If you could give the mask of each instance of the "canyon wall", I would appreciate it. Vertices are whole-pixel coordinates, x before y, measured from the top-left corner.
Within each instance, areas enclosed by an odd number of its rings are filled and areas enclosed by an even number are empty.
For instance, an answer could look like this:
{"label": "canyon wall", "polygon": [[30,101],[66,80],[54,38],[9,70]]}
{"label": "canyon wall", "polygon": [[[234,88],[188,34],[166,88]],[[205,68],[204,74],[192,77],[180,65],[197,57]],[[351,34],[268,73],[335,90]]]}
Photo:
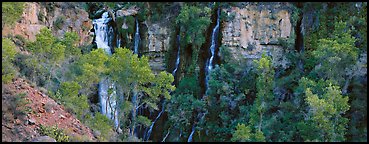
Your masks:
{"label": "canyon wall", "polygon": [[80,4],[76,3],[64,2],[57,2],[53,3],[49,2],[27,2],[24,9],[23,13],[19,21],[17,21],[14,27],[5,26],[2,31],[2,36],[12,35],[14,36],[19,35],[31,41],[36,40],[36,36],[41,28],[46,27],[52,29],[53,34],[60,38],[64,35],[65,32],[69,32],[73,31],[77,33],[80,37],[80,45],[85,44],[90,44],[92,41],[92,36],[89,35],[89,32],[92,28],[92,20],[88,18],[88,13],[83,9],[81,8]]}
{"label": "canyon wall", "polygon": [[273,56],[273,60],[283,61],[281,63],[288,63],[286,58],[283,58],[282,53],[283,50],[278,41],[279,38],[291,38],[294,34],[294,27],[291,22],[291,10],[292,4],[286,3],[273,2],[268,4],[258,3],[244,3],[242,6],[229,8],[230,9],[222,9],[227,15],[223,22],[221,30],[222,34],[222,44],[230,49],[230,51],[236,59],[244,58],[251,59],[260,58],[263,52]]}

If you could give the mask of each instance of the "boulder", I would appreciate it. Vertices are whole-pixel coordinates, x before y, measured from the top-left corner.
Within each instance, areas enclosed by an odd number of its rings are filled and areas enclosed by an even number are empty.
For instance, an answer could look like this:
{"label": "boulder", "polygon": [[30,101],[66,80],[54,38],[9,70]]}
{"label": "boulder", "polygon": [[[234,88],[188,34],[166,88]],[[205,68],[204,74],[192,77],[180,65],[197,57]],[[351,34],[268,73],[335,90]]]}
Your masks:
{"label": "boulder", "polygon": [[56,142],[56,140],[55,139],[48,136],[39,136],[41,137],[37,137],[31,140],[33,142]]}
{"label": "boulder", "polygon": [[128,16],[135,15],[138,13],[139,9],[138,7],[131,7],[127,9],[123,9],[116,11],[116,17]]}
{"label": "boulder", "polygon": [[101,134],[101,132],[97,130],[93,130],[93,134],[96,138],[100,136]]}
{"label": "boulder", "polygon": [[32,125],[35,124],[36,121],[33,119],[28,119],[28,124]]}

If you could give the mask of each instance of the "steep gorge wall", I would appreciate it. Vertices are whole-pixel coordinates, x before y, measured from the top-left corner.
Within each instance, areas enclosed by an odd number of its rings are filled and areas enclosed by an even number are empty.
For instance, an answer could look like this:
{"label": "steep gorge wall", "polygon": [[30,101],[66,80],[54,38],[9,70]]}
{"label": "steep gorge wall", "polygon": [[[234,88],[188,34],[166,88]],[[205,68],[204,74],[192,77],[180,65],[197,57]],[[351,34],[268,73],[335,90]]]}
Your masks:
{"label": "steep gorge wall", "polygon": [[[92,21],[88,17],[88,13],[77,5],[79,3],[59,2],[52,3],[48,2],[41,3],[37,2],[26,2],[24,10],[22,16],[13,28],[6,26],[3,28],[2,33],[3,36],[12,35],[14,36],[19,35],[31,41],[36,40],[36,36],[41,28],[46,27],[52,29],[53,34],[60,38],[64,35],[65,32],[76,32],[80,37],[80,45],[85,44],[89,44],[92,42],[92,38],[89,34],[89,32],[92,28]],[[58,25],[58,28],[54,27]],[[60,24],[55,24],[59,22]]]}
{"label": "steep gorge wall", "polygon": [[[165,64],[165,54],[169,50],[171,46],[170,42],[172,38],[171,34],[175,31],[173,27],[169,26],[172,21],[167,17],[174,14],[168,14],[154,21],[150,16],[143,21],[139,21],[139,28],[140,38],[139,51],[140,55],[144,55],[150,57],[149,62],[151,67],[154,72],[164,71],[166,69]],[[112,11],[110,16],[115,14],[116,19],[123,18],[123,22],[116,23],[118,28],[122,28],[126,30],[130,28],[132,29],[136,29],[136,23],[130,23],[126,19],[131,16],[137,18],[138,14],[143,12],[142,8],[138,8],[134,6],[131,7],[116,10],[116,12]],[[130,33],[126,36],[128,37],[128,42],[122,42],[128,45],[122,45],[121,47],[127,46],[131,49],[129,45],[133,46],[134,40],[134,33]]]}
{"label": "steep gorge wall", "polygon": [[292,4],[286,3],[273,2],[271,3],[247,3],[240,7],[234,7],[222,10],[227,13],[228,17],[225,19],[221,29],[222,33],[222,45],[228,47],[235,58],[239,59],[243,58],[250,59],[260,58],[262,53],[265,51],[268,55],[272,55],[274,60],[282,61],[282,63],[288,63],[286,58],[283,58],[282,51],[283,51],[282,46],[278,43],[278,38],[291,38],[294,34],[294,27],[291,21],[291,10]]}
{"label": "steep gorge wall", "polygon": [[147,53],[148,56],[150,56],[150,64],[151,68],[155,71],[164,71],[165,69],[164,54],[169,50],[170,46],[171,34],[174,30],[175,29],[171,29],[164,23],[160,23],[158,22],[154,23],[147,21],[145,21],[145,25],[147,26],[148,30],[146,34],[146,36],[144,36],[146,42],[144,45],[144,49],[143,53]]}

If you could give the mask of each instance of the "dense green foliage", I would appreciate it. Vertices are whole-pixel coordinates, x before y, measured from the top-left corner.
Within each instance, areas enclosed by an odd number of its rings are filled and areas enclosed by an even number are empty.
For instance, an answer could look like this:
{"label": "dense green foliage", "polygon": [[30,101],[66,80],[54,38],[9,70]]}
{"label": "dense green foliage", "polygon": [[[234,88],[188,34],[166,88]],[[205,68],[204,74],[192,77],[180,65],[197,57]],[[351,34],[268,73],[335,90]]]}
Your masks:
{"label": "dense green foliage", "polygon": [[[169,3],[111,2],[99,3],[91,2],[83,5],[90,14],[90,18],[100,18],[104,11],[125,9],[135,6],[140,9],[137,15],[117,18],[116,22],[118,35],[122,35],[122,48],[114,48],[114,53],[108,56],[101,47],[94,50],[88,49],[84,46],[78,47],[79,37],[75,32],[66,32],[62,38],[56,38],[48,28],[41,29],[34,42],[29,42],[19,37],[11,39],[2,38],[2,74],[3,82],[10,82],[17,72],[38,85],[47,88],[50,95],[97,133],[98,141],[142,141],[151,125],[163,102],[165,110],[160,119],[155,124],[149,141],[187,141],[194,127],[193,141],[269,142],[306,141],[332,142],[351,141],[367,141],[367,63],[366,59],[367,47],[367,2],[353,3],[293,3],[285,8],[289,10],[292,27],[297,29],[288,38],[279,38],[275,45],[282,47],[282,54],[287,63],[279,64],[279,57],[262,50],[262,58],[252,59],[242,59],[243,55],[219,44],[219,64],[207,73],[198,69],[203,69],[205,47],[210,40],[212,18],[217,8],[245,7],[244,3]],[[176,34],[180,35],[181,68],[177,71],[176,88],[173,83],[174,78],[170,73],[163,71],[153,71],[149,63],[152,59],[144,54],[141,58],[127,47],[133,47],[135,18],[139,20],[141,26],[153,23],[169,23],[167,28],[177,31],[169,33],[171,39],[176,39]],[[99,112],[100,105],[96,103],[98,95],[98,85],[101,81],[115,87],[108,89],[108,99],[115,98],[117,105],[113,109],[118,111],[119,127],[114,127],[113,121]],[[225,22],[237,17],[222,10],[221,19],[221,32]],[[25,44],[24,48],[29,54],[19,53],[15,50],[18,40]],[[11,3],[5,3],[5,7],[18,18],[13,10],[21,5]],[[63,18],[59,18],[53,27],[62,27]],[[178,45],[175,43],[166,53],[173,54]],[[208,87],[204,88],[202,77],[207,74]],[[167,57],[167,70],[171,61],[175,61],[174,57]],[[119,27],[124,23],[129,26],[127,30]],[[272,12],[268,19],[275,19],[276,15]],[[260,6],[266,3],[248,3]],[[302,40],[303,45],[299,45],[298,37]],[[5,23],[11,24],[10,18]],[[200,93],[205,88],[205,94]],[[144,27],[141,34],[146,32]],[[249,49],[255,49],[250,45]]]}
{"label": "dense green foliage", "polygon": [[16,52],[14,43],[9,39],[5,38],[2,38],[2,83],[6,83],[10,82],[13,77],[15,76],[15,72],[14,67],[12,63],[17,52]]}
{"label": "dense green foliage", "polygon": [[191,64],[189,68],[190,73],[194,71],[195,68],[198,64],[198,60],[200,48],[203,43],[204,45],[205,39],[205,31],[208,27],[211,22],[210,16],[211,12],[211,9],[206,6],[196,5],[191,5],[185,4],[181,9],[180,13],[179,14],[176,19],[176,24],[178,24],[180,28],[180,36],[183,41],[183,45],[181,42],[181,47],[187,47],[191,48],[192,53],[192,57]]}
{"label": "dense green foliage", "polygon": [[25,4],[24,2],[2,2],[2,27],[3,29],[4,25],[8,25],[13,26],[15,23],[21,16],[22,15]]}
{"label": "dense green foliage", "polygon": [[92,129],[95,131],[96,131],[100,132],[100,136],[99,134],[98,138],[101,141],[109,141],[111,135],[113,131],[112,132],[113,126],[112,121],[104,115],[103,115],[98,112],[96,112],[94,117],[87,121],[87,125]]}

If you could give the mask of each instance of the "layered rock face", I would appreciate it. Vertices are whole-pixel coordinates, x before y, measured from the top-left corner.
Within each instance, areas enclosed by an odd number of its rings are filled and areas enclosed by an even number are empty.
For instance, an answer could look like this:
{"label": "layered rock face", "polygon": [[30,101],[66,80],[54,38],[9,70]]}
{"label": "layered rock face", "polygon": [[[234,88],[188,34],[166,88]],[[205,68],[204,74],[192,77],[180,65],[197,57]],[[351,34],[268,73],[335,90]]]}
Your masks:
{"label": "layered rock face", "polygon": [[278,38],[290,38],[294,33],[294,27],[291,23],[291,12],[289,12],[289,7],[292,5],[288,3],[271,3],[265,4],[247,3],[241,8],[237,7],[233,7],[229,9],[223,9],[223,11],[227,13],[227,17],[222,25],[221,32],[222,30],[222,45],[223,45],[229,48],[234,57],[238,59],[242,58],[251,59],[260,58],[264,50],[268,55],[279,55],[282,47],[278,44]]}
{"label": "layered rock face", "polygon": [[29,3],[25,3],[25,8],[22,15],[21,19],[17,22],[13,28],[5,26],[2,31],[2,35],[19,35],[31,41],[36,40],[36,35],[42,27],[47,27],[52,29],[54,35],[58,37],[62,37],[65,32],[76,32],[80,37],[80,45],[84,44],[88,44],[92,42],[92,38],[89,34],[89,32],[92,28],[92,21],[87,17],[89,16],[87,12],[81,8],[77,7],[77,3],[65,3],[61,2],[55,3],[42,3],[33,2]]}
{"label": "layered rock face", "polygon": [[[164,56],[170,46],[170,39],[171,39],[170,35],[173,30],[168,27],[169,20],[163,17],[160,21],[154,22],[147,20],[139,22],[140,29],[140,33],[142,49],[140,47],[139,53],[143,54],[151,58],[149,62],[151,67],[154,72],[158,72],[166,70],[165,69]],[[140,11],[140,9],[136,7],[130,7],[130,8],[118,10],[115,13],[115,17],[119,17],[136,16]],[[135,30],[135,25],[127,25],[126,22],[123,22],[122,26],[117,26],[118,28],[122,27],[124,29],[128,29],[128,27],[134,27]],[[133,35],[129,37],[133,40]]]}
{"label": "layered rock face", "polygon": [[146,22],[146,26],[148,27],[148,30],[146,38],[147,38],[147,42],[144,46],[145,48],[149,48],[144,51],[144,53],[149,53],[147,54],[151,57],[150,61],[150,64],[151,68],[155,71],[165,71],[164,55],[170,47],[169,40],[170,42],[170,35],[169,28],[166,26],[162,24],[158,23],[154,23]]}

